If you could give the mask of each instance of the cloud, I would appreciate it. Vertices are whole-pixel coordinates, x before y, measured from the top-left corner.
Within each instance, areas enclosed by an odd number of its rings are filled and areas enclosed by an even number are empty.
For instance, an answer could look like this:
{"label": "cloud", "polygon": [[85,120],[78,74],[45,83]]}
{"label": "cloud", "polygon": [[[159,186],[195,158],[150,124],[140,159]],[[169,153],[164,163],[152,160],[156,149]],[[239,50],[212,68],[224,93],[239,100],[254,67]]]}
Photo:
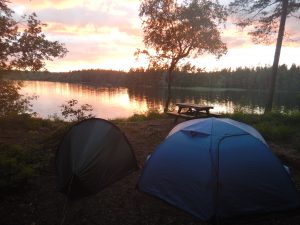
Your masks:
{"label": "cloud", "polygon": [[[141,35],[141,23],[138,16],[139,5],[139,1],[135,0],[129,1],[96,0],[55,0],[51,1],[45,0],[16,0],[12,5],[14,10],[19,14],[36,12],[39,18],[44,22],[48,24],[52,24],[51,28],[61,28],[58,30],[50,30],[53,32],[62,32],[73,29],[74,27],[78,27],[78,29],[82,29],[94,26],[94,32],[108,28],[114,27],[120,31],[128,34],[129,35],[137,36]],[[66,27],[72,27],[70,29]]]}
{"label": "cloud", "polygon": [[[247,32],[251,31],[252,27],[249,27],[242,30],[242,29],[234,25],[235,21],[234,17],[229,16],[225,29],[223,29],[223,33],[222,38],[225,43],[227,43],[228,48],[241,48],[246,47],[251,44],[255,46],[257,45],[252,42],[250,34],[249,36]],[[300,20],[295,18],[289,18],[286,22],[285,30],[286,32],[283,43],[283,46],[298,47],[300,47],[300,28],[299,24]],[[275,49],[275,47],[277,38],[277,34],[272,37],[272,42],[269,44],[260,44],[263,46],[274,46]]]}
{"label": "cloud", "polygon": [[71,26],[69,27],[74,27],[83,28],[87,26],[94,27],[94,32],[102,28],[106,27],[111,28],[113,27],[119,30],[119,31],[127,33],[129,35],[140,35],[140,30],[138,26],[137,27],[138,22],[132,14],[128,13],[124,13],[124,15],[114,15],[107,12],[92,10],[85,8],[75,7],[77,8],[70,8],[62,10],[58,9],[52,9],[54,8],[40,10],[37,14],[41,20],[47,23],[56,24],[61,28]]}
{"label": "cloud", "polygon": [[250,38],[246,33],[247,32],[238,31],[234,29],[228,29],[223,32],[222,38],[223,42],[224,42],[227,44],[227,48],[231,49],[232,48],[239,48],[244,47],[249,44]]}
{"label": "cloud", "polygon": [[39,10],[52,8],[55,9],[64,9],[80,7],[81,8],[86,8],[95,10],[99,11],[116,12],[121,12],[128,11],[128,9],[133,9],[138,10],[139,5],[139,1],[137,0],[124,0],[120,1],[114,0],[17,0],[13,1],[14,6],[15,5],[21,5],[25,6],[29,9],[35,11],[39,11]]}
{"label": "cloud", "polygon": [[[143,48],[142,40],[143,36],[140,19],[138,15],[140,0],[45,0],[14,0],[11,4],[14,10],[19,14],[36,12],[39,18],[48,25],[44,30],[48,39],[53,40],[57,40],[65,44],[69,51],[68,55],[64,58],[47,64],[50,71],[62,71],[79,69],[100,68],[127,69],[135,65],[133,53],[138,48]],[[229,50],[228,54],[215,63],[215,57],[205,57],[205,64],[209,64],[210,59],[211,64],[210,68],[219,67],[230,67],[230,65],[255,65],[258,63],[271,63],[273,56],[275,47],[274,43],[266,48],[262,45],[254,45],[251,41],[251,37],[247,34],[247,30],[241,32],[233,23],[233,18],[229,17],[226,27],[222,31],[222,39],[227,45]],[[299,20],[290,18],[287,22],[286,29],[290,36],[286,36],[284,40],[284,45],[282,57],[282,62],[287,62],[290,54],[290,62],[296,62],[297,51],[293,51],[290,49],[297,49],[299,53],[300,41],[300,31]],[[223,3],[228,3],[229,0],[222,0]],[[264,54],[268,51],[268,55]]]}
{"label": "cloud", "polygon": [[36,11],[39,10],[47,8],[52,8],[61,9],[79,6],[83,7],[85,6],[92,5],[94,1],[100,3],[104,1],[97,1],[77,0],[15,0],[14,3],[15,4],[20,4],[25,5],[32,10]]}
{"label": "cloud", "polygon": [[59,40],[65,44],[69,52],[64,59],[58,61],[65,66],[62,70],[60,65],[53,63],[48,63],[49,67],[49,70],[54,71],[65,70],[74,70],[77,68],[105,68],[122,69],[120,68],[129,69],[133,65],[134,53],[138,47],[142,47],[142,42],[141,38],[137,38],[130,36],[115,29],[111,28],[106,30],[101,33],[90,33],[87,28],[85,32],[77,31],[77,33],[81,35],[75,35],[72,33],[63,33],[55,34],[51,33],[46,36],[52,40]]}
{"label": "cloud", "polygon": [[[47,63],[49,71],[61,71],[92,68],[109,68],[119,69],[124,68],[129,69],[133,62],[134,58],[133,54],[136,49],[142,45],[142,33],[138,16],[138,1],[133,1],[129,4],[120,4],[116,1],[111,1],[107,4],[103,1],[31,1],[30,10],[35,11],[40,19],[49,25],[44,30],[48,39],[53,40],[58,40],[66,45],[69,52],[65,58]],[[25,8],[20,3],[25,4],[27,1],[18,0],[19,7]]]}

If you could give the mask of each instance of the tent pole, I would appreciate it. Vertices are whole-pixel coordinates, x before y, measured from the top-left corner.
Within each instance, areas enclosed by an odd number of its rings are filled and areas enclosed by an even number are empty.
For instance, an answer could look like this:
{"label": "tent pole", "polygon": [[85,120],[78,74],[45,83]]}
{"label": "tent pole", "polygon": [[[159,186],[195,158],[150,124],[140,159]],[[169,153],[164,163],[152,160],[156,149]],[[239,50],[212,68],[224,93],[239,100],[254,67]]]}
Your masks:
{"label": "tent pole", "polygon": [[221,138],[218,143],[217,147],[216,162],[217,160],[216,171],[217,169],[216,174],[216,180],[217,178],[216,187],[216,224],[219,225],[221,224],[220,215],[220,211],[219,213],[220,207],[219,209],[220,205],[219,199],[220,195],[220,189],[219,172],[220,172],[219,169],[220,169],[219,166],[219,156],[220,158],[219,150],[220,144],[223,139],[224,138]]}
{"label": "tent pole", "polygon": [[71,188],[72,182],[73,182],[74,174],[73,174],[70,181],[68,186],[68,190],[65,198],[63,210],[63,215],[61,220],[60,225],[63,225],[65,221],[66,216],[67,208],[69,201],[69,196]]}
{"label": "tent pole", "polygon": [[217,182],[216,187],[216,223],[217,225],[221,225],[220,210],[220,189],[222,184],[221,184],[219,180],[220,178],[219,174],[220,172],[220,164],[219,166],[220,160],[220,150],[219,150],[221,142],[225,139],[228,138],[236,136],[242,136],[246,134],[235,134],[237,135],[232,135],[224,136],[218,141],[216,157],[217,164],[216,173],[216,178]]}

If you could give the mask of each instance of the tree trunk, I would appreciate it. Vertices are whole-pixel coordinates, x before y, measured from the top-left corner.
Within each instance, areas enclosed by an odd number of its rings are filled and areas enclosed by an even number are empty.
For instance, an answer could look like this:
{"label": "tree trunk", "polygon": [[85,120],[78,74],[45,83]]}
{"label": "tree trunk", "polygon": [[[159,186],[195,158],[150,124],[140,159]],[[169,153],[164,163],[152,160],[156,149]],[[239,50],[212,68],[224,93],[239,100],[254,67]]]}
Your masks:
{"label": "tree trunk", "polygon": [[278,71],[278,67],[280,55],[282,44],[283,39],[284,35],[285,26],[287,14],[287,10],[289,2],[289,0],[282,0],[282,9],[280,22],[277,40],[276,47],[273,64],[272,69],[272,73],[270,79],[270,85],[268,97],[265,109],[265,113],[270,112],[272,109],[274,94],[276,84],[276,80]]}
{"label": "tree trunk", "polygon": [[168,73],[167,80],[168,84],[167,82],[167,96],[164,109],[165,114],[168,110],[171,99],[171,73]]}
{"label": "tree trunk", "polygon": [[167,79],[167,96],[164,109],[165,114],[168,110],[170,102],[171,102],[172,94],[171,88],[172,84],[173,76],[172,78],[172,73],[175,67],[177,62],[174,60],[172,60],[171,64],[168,70]]}

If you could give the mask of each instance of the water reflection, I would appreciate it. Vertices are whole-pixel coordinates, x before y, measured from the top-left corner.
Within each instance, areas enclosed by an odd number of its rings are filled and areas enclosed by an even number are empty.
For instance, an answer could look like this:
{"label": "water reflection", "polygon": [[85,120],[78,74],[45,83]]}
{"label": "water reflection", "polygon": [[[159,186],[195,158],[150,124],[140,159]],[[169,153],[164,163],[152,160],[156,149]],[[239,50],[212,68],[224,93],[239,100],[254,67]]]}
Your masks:
{"label": "water reflection", "polygon": [[45,118],[56,113],[60,114],[60,105],[64,104],[67,100],[75,99],[79,101],[79,104],[88,104],[92,105],[94,109],[93,113],[98,117],[109,119],[110,118],[128,117],[136,113],[142,113],[148,111],[147,101],[133,98],[130,100],[127,88],[110,88],[96,87],[78,84],[74,84],[54,82],[28,81],[25,81],[21,93],[30,95],[34,94],[40,96],[37,100],[33,102],[33,110],[37,112],[40,116]]}
{"label": "water reflection", "polygon": [[[45,118],[56,113],[60,113],[60,106],[70,99],[77,99],[80,104],[88,104],[92,105],[94,109],[94,113],[98,117],[108,119],[129,117],[135,113],[143,113],[149,110],[156,110],[163,111],[163,104],[166,94],[166,90],[159,88],[143,88],[139,87],[131,88],[110,88],[79,84],[53,82],[31,81],[25,81],[24,86],[21,91],[23,95],[26,93],[30,95],[35,94],[39,96],[37,100],[33,102],[33,110],[37,112],[40,116]],[[220,91],[210,90],[200,91],[181,89],[175,89],[173,92],[172,108],[176,102],[188,102],[192,103],[210,105],[215,106],[212,111],[230,113],[237,109],[241,109],[249,112],[262,113],[265,102],[265,93],[254,91]],[[288,110],[299,109],[300,104],[295,94],[287,93],[278,93],[275,98],[275,104],[281,109]]]}

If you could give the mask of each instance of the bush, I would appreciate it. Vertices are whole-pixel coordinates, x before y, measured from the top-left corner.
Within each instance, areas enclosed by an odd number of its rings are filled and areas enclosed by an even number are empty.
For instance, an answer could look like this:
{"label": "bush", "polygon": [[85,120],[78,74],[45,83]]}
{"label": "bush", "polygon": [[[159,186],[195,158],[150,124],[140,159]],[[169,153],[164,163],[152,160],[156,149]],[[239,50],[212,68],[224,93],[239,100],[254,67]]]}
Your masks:
{"label": "bush", "polygon": [[234,120],[236,120],[244,123],[253,125],[259,122],[257,121],[260,121],[260,117],[262,116],[256,114],[252,114],[240,112],[237,112],[233,114],[228,114],[224,116],[227,117],[228,117]]}
{"label": "bush", "polygon": [[28,180],[30,178],[35,174],[35,172],[31,165],[19,161],[15,158],[13,158],[5,156],[0,156],[0,189],[14,189],[24,185]]}
{"label": "bush", "polygon": [[92,106],[88,104],[83,104],[85,105],[78,106],[78,101],[74,99],[67,101],[66,104],[63,104],[59,107],[61,107],[61,113],[63,117],[67,120],[72,121],[79,121],[95,117],[96,116],[89,112],[91,112],[93,111],[93,107]]}
{"label": "bush", "polygon": [[0,77],[0,117],[11,115],[11,114],[16,115],[26,113],[31,113],[34,115],[36,113],[32,111],[32,106],[31,101],[37,99],[37,96],[25,96],[20,94],[19,92],[22,87],[22,82],[18,82],[14,81],[4,80]]}
{"label": "bush", "polygon": [[6,190],[15,189],[21,187],[28,182],[29,179],[35,175],[35,170],[33,165],[31,162],[30,152],[19,145],[11,144],[7,144],[5,145],[1,145],[0,148],[1,153],[0,158],[0,190]]}
{"label": "bush", "polygon": [[165,117],[165,114],[160,113],[158,110],[150,110],[145,113],[143,114],[135,114],[127,119],[127,121],[143,121],[147,120],[160,119]]}
{"label": "bush", "polygon": [[300,150],[300,112],[296,111],[284,113],[277,111],[269,113],[260,115],[256,114],[248,114],[240,112],[235,113],[226,115],[228,117],[238,121],[243,122],[250,125],[255,127],[262,135],[267,141],[272,141],[276,143],[282,144],[282,143],[291,145],[295,148]]}
{"label": "bush", "polygon": [[292,142],[294,147],[299,151],[300,151],[300,132],[297,132],[293,137],[293,138]]}
{"label": "bush", "polygon": [[31,115],[27,114],[23,113],[25,114],[15,115],[11,115],[13,114],[4,117],[0,117],[0,129],[4,129],[2,130],[9,129],[7,130],[15,129],[19,129],[34,130],[38,129],[42,127],[46,127],[51,128],[56,125],[56,124],[49,120],[38,118],[33,118]]}
{"label": "bush", "polygon": [[268,140],[276,142],[286,142],[293,137],[294,131],[291,127],[284,124],[272,124],[269,122],[263,122],[256,125],[255,126],[256,129],[261,132],[264,137]]}

